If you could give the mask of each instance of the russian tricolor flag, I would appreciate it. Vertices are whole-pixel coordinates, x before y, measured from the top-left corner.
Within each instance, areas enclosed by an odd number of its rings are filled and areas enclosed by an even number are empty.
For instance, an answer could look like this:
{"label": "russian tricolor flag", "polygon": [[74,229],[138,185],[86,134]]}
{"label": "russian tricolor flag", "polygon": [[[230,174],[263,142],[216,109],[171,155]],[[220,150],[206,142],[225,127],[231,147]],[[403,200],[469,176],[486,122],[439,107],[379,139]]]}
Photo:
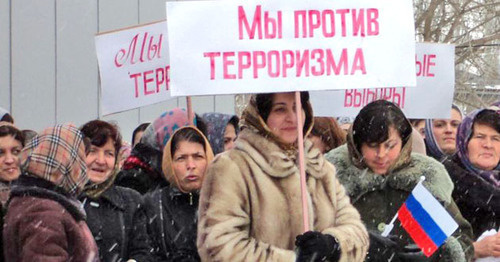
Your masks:
{"label": "russian tricolor flag", "polygon": [[403,228],[404,228],[427,257],[430,257],[458,227],[458,225],[445,209],[422,184],[421,180],[414,189],[406,201],[399,210],[397,215]]}

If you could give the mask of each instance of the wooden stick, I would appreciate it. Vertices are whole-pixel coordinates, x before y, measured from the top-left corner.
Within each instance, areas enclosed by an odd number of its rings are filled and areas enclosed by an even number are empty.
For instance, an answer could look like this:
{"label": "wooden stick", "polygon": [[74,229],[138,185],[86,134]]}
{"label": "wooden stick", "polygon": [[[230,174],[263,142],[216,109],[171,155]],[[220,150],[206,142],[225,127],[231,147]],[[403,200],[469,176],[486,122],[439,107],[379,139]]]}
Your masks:
{"label": "wooden stick", "polygon": [[295,95],[296,112],[297,120],[297,126],[298,140],[297,144],[299,153],[299,162],[300,178],[302,201],[303,225],[304,232],[309,231],[308,202],[308,192],[306,182],[305,164],[304,157],[304,144],[303,131],[302,110],[302,106],[300,96],[300,92],[296,90]]}
{"label": "wooden stick", "polygon": [[190,124],[194,126],[194,113],[192,109],[192,106],[191,97],[189,96],[186,97],[187,108],[188,120]]}

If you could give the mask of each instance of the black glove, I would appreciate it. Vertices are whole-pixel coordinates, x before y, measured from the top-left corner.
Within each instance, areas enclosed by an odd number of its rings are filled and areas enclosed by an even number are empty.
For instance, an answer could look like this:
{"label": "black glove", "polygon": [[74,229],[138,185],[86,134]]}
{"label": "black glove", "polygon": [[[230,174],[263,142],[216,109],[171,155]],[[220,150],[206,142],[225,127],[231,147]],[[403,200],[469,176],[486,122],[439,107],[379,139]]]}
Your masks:
{"label": "black glove", "polygon": [[393,261],[391,262],[402,261],[398,255],[402,250],[401,245],[397,243],[398,238],[396,236],[390,235],[388,237],[384,237],[375,232],[369,232],[369,236],[370,244],[368,254],[365,261]]}
{"label": "black glove", "polygon": [[413,244],[414,245],[408,245],[404,247],[402,251],[397,254],[401,261],[413,262],[428,261],[430,260],[428,259],[417,245]]}
{"label": "black glove", "polygon": [[309,231],[301,235],[298,235],[296,238],[295,244],[297,248],[297,262],[329,261],[334,262],[339,260],[341,252],[339,244],[333,236],[314,231]]}

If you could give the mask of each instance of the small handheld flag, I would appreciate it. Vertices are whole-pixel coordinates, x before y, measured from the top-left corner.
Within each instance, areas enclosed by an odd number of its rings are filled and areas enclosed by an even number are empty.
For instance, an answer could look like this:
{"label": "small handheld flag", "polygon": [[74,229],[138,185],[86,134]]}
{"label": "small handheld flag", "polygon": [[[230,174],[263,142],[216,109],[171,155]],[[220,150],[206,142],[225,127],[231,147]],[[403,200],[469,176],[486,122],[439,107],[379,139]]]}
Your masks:
{"label": "small handheld flag", "polygon": [[[426,188],[422,185],[423,179],[422,179],[413,190],[408,198],[399,210],[396,216],[400,221],[402,226],[421,249],[426,256],[430,257],[459,226],[446,210]],[[396,217],[395,217],[388,226],[388,230],[392,229],[392,225]],[[385,232],[381,235],[387,236],[389,232]]]}

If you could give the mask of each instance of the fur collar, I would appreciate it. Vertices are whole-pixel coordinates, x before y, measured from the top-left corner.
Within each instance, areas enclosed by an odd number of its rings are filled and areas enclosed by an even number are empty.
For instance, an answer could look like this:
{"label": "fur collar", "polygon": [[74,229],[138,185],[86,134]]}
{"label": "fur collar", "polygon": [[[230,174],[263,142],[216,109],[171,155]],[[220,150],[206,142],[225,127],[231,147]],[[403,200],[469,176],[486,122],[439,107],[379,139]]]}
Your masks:
{"label": "fur collar", "polygon": [[[249,155],[262,170],[270,176],[275,177],[285,177],[299,172],[299,168],[296,163],[297,157],[297,150],[295,150],[294,154],[290,154],[290,151],[283,149],[275,142],[263,136],[253,129],[249,128],[245,128],[240,134],[235,146],[236,150],[242,151]],[[306,173],[318,179],[326,175],[328,169],[324,167],[327,163],[318,149],[314,148],[312,142],[306,139],[305,139],[304,143],[305,151],[305,155]]]}
{"label": "fur collar", "polygon": [[354,166],[348,152],[347,146],[343,145],[327,153],[326,159],[335,165],[337,172],[337,176],[354,202],[369,191],[382,190],[387,187],[410,192],[417,184],[421,176],[425,176],[426,179],[423,184],[435,197],[447,204],[451,202],[451,196],[453,188],[453,184],[443,165],[432,158],[416,153],[412,153],[409,163],[387,175],[379,175],[372,172],[369,168],[361,169]]}

